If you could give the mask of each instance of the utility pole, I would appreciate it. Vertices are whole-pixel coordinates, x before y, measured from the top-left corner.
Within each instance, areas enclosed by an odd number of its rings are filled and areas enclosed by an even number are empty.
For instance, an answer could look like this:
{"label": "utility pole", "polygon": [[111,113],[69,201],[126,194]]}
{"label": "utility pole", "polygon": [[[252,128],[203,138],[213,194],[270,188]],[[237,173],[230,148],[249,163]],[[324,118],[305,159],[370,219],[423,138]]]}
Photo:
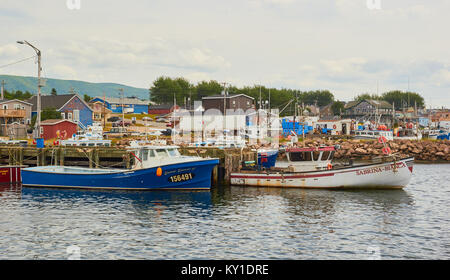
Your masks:
{"label": "utility pole", "polygon": [[37,116],[36,123],[35,138],[40,138],[41,116],[41,88],[43,85],[41,81],[41,69],[42,71],[41,64],[41,51],[25,40],[21,41],[17,41],[18,44],[25,44],[29,46],[34,49],[37,55],[38,59],[38,83],[37,104]]}
{"label": "utility pole", "polygon": [[103,103],[102,111],[103,113],[103,124],[104,122],[103,126],[105,129],[106,125],[106,114],[105,110],[106,96],[105,92],[103,92],[103,100],[104,98]]}
{"label": "utility pole", "polygon": [[2,80],[1,85],[1,100],[5,99],[4,98],[4,90],[5,82],[6,81]]}
{"label": "utility pole", "polygon": [[224,88],[223,91],[224,100],[223,107],[223,132],[222,130],[223,135],[223,139],[226,139],[226,132],[225,134],[226,126],[226,101],[227,95],[226,84],[228,83],[224,82],[223,83]]}
{"label": "utility pole", "polygon": [[125,125],[124,110],[124,90],[125,89],[121,88],[118,90],[121,92],[122,96],[122,124],[123,132],[125,132]]}

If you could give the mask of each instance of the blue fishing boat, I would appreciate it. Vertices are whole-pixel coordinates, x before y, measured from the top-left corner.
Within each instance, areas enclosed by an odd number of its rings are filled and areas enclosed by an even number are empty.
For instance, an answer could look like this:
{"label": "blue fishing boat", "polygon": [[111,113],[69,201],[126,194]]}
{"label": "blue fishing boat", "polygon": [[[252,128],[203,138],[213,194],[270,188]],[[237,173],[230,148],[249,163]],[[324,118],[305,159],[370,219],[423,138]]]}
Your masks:
{"label": "blue fishing boat", "polygon": [[139,190],[193,190],[210,189],[213,168],[220,162],[215,158],[205,158],[189,156],[181,156],[176,146],[142,146],[136,145],[129,148],[131,152],[136,158],[134,166],[129,169],[117,169],[109,168],[105,169],[61,166],[42,166],[26,168],[22,169],[22,182],[24,186],[37,187],[58,187],[67,188],[100,189]]}

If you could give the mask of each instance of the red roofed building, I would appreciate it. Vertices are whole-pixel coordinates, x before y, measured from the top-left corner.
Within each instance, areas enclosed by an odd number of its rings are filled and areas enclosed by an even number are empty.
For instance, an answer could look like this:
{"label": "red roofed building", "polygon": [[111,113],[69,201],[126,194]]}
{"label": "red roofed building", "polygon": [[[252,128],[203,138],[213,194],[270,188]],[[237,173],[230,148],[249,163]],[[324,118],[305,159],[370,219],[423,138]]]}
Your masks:
{"label": "red roofed building", "polygon": [[76,134],[77,130],[78,124],[72,121],[64,119],[50,119],[41,122],[41,136],[44,140],[55,139],[55,138],[63,140],[71,138],[73,134]]}

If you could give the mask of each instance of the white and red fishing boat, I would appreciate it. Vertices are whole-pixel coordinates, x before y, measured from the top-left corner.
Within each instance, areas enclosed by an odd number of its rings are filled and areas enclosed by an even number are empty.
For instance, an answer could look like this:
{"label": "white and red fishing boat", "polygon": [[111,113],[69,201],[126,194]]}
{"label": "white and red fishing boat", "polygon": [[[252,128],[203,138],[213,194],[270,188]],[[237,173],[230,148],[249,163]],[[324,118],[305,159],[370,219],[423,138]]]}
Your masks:
{"label": "white and red fishing boat", "polygon": [[390,154],[390,150],[387,151],[389,155],[377,158],[370,163],[355,165],[353,163],[341,164],[333,164],[333,157],[335,152],[338,147],[318,147],[316,148],[289,148],[285,150],[287,157],[287,167],[277,167],[264,170],[242,170],[238,173],[231,173],[230,177],[232,185],[271,187],[316,188],[336,189],[349,188],[368,188],[375,189],[404,188],[409,182],[412,175],[414,158],[412,157],[398,159]]}

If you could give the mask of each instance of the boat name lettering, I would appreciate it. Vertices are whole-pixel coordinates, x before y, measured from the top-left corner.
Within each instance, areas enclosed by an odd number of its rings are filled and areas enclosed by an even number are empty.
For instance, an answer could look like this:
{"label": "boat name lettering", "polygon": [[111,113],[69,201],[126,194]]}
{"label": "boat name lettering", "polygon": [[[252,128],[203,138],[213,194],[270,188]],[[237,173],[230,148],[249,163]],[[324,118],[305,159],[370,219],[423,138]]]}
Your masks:
{"label": "boat name lettering", "polygon": [[[367,169],[361,170],[356,171],[356,175],[365,175],[369,174],[378,173],[385,171],[389,171],[393,169],[394,169],[394,164],[392,164],[384,166],[384,168],[380,167],[375,167]],[[397,162],[397,168],[401,168],[406,166],[405,165],[403,162],[399,162],[398,164]]]}
{"label": "boat name lettering", "polygon": [[173,183],[185,181],[192,180],[194,176],[194,174],[190,173],[184,173],[182,174],[174,175],[169,177],[168,180],[168,181]]}
{"label": "boat name lettering", "polygon": [[361,170],[356,171],[356,175],[365,175],[369,174],[378,173],[383,171],[382,168],[378,167],[373,167],[375,168],[372,168]]}
{"label": "boat name lettering", "polygon": [[185,168],[183,169],[178,169],[178,171],[179,173],[184,172],[190,171],[194,168]]}
{"label": "boat name lettering", "polygon": [[171,171],[166,171],[165,170],[164,175],[167,175],[172,174],[178,172],[175,170],[169,170]]}

